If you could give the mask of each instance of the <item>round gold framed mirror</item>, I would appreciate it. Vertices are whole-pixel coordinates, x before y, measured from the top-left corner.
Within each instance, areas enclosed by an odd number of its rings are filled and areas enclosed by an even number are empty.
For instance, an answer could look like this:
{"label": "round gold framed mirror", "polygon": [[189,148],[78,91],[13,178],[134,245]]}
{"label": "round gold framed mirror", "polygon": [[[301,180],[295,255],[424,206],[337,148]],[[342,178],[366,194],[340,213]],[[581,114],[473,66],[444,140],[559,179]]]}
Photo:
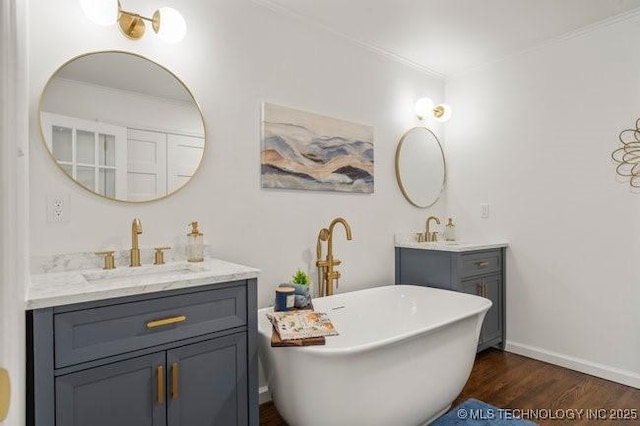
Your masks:
{"label": "round gold framed mirror", "polygon": [[412,205],[421,208],[428,208],[437,202],[444,190],[446,179],[446,166],[443,149],[438,139],[433,132],[424,127],[414,127],[405,133],[400,140],[396,152],[396,175],[398,184],[403,195]]}
{"label": "round gold framed mirror", "polygon": [[101,51],[80,55],[68,61],[56,70],[44,88],[40,101],[39,114],[43,141],[53,160],[66,175],[80,186],[97,195],[118,201],[143,202],[161,199],[183,188],[198,170],[206,149],[206,128],[201,110],[192,94],[182,81],[166,68],[140,55],[119,51]]}

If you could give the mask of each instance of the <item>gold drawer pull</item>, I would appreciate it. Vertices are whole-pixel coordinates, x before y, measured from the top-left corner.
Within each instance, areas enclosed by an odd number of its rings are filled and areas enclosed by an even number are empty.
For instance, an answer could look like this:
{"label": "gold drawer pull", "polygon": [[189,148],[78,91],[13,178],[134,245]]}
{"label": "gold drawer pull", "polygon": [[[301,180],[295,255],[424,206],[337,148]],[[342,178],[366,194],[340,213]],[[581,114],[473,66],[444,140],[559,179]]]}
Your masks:
{"label": "gold drawer pull", "polygon": [[489,266],[489,262],[487,261],[479,261],[481,262],[476,262],[476,266],[477,265],[479,269],[483,269],[488,267]]}
{"label": "gold drawer pull", "polygon": [[164,367],[162,366],[158,366],[157,369],[157,403],[161,406],[164,402]]}
{"label": "gold drawer pull", "polygon": [[182,315],[181,316],[177,316],[148,322],[146,325],[148,329],[164,326],[182,322],[186,321],[186,316]]}

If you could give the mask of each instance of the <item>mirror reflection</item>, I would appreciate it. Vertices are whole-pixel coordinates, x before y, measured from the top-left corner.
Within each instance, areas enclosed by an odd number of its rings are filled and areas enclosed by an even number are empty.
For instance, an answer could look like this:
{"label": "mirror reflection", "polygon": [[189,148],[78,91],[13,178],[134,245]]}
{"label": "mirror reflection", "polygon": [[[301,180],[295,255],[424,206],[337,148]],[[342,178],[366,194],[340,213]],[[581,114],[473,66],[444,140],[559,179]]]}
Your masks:
{"label": "mirror reflection", "polygon": [[411,129],[403,135],[398,145],[396,153],[396,174],[399,186],[406,199],[416,207],[425,208],[432,206],[439,198],[443,191],[446,179],[446,168],[443,150],[436,136],[429,129],[422,127],[416,127]]}
{"label": "mirror reflection", "polygon": [[201,112],[194,98],[184,84],[165,68],[141,56],[123,52],[97,52],[80,56],[66,63],[55,72],[44,89],[40,105],[41,129],[45,143],[53,159],[68,176],[83,187],[99,195],[116,200],[139,202],[161,198],[178,190],[188,182],[197,170],[205,150],[205,128]]}

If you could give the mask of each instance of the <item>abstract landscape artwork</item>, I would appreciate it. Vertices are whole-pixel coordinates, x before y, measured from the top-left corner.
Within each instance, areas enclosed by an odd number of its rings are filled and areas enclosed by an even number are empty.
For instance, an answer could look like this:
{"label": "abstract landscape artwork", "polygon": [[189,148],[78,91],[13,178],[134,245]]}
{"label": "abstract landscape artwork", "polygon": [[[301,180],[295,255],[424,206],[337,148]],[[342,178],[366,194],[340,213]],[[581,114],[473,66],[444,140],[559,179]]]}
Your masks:
{"label": "abstract landscape artwork", "polygon": [[271,188],[332,191],[363,193],[372,193],[374,185],[373,127],[268,103],[263,103],[261,168],[262,188]]}

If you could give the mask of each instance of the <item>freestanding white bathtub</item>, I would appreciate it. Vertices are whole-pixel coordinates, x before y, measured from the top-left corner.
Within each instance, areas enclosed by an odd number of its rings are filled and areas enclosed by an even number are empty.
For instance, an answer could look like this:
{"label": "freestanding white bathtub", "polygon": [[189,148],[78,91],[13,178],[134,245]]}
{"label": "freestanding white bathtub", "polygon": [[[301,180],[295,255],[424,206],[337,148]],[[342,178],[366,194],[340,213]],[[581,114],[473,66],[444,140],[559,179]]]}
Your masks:
{"label": "freestanding white bathtub", "polygon": [[290,426],[351,426],[356,425],[379,426],[414,426],[427,424],[446,411],[465,385],[472,368],[482,322],[492,302],[477,296],[424,287],[404,285],[392,285],[313,299],[315,310],[328,313],[340,335],[326,338],[326,346],[290,347],[270,347],[272,327],[265,315],[271,308],[259,310],[260,356],[272,399],[280,413]]}

